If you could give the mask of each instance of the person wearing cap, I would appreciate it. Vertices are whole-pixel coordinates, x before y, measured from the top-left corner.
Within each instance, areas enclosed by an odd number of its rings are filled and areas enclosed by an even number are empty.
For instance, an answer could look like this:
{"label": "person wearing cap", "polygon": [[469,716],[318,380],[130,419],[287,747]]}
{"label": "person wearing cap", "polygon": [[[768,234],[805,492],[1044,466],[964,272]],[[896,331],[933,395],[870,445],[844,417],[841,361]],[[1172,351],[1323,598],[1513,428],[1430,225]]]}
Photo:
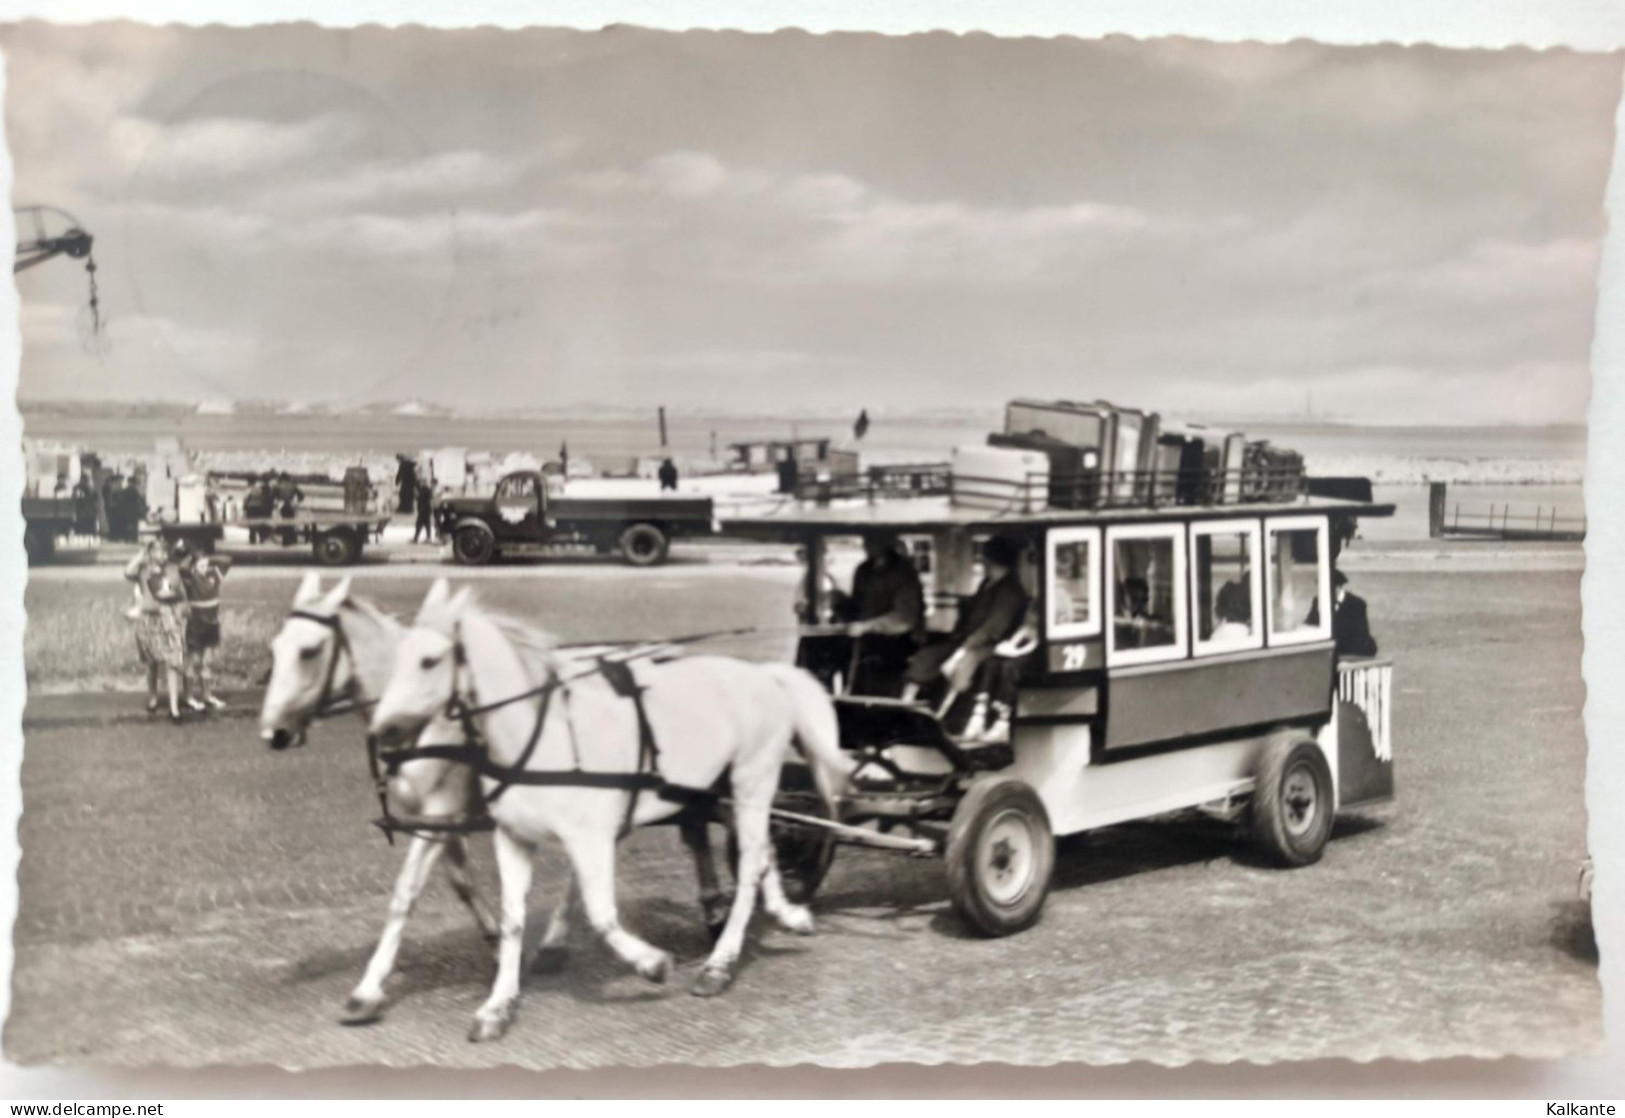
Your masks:
{"label": "person wearing cap", "polygon": [[219,614],[219,597],[222,584],[232,565],[231,557],[178,550],[185,546],[183,542],[177,544],[176,559],[179,565],[179,575],[188,600],[188,607],[185,633],[188,683],[188,704],[193,710],[222,709],[227,705],[212,692],[212,661],[221,642]]}
{"label": "person wearing cap", "polygon": [[1347,577],[1340,571],[1333,571],[1334,606],[1332,624],[1333,636],[1338,656],[1371,657],[1378,655],[1378,646],[1370,631],[1366,601],[1347,590]]}
{"label": "person wearing cap", "polygon": [[924,596],[919,575],[894,532],[866,532],[863,538],[865,558],[854,573],[851,594],[837,594],[834,605],[836,618],[846,624],[846,634],[855,642],[851,662],[856,666],[850,690],[856,694],[895,695],[901,690],[910,657],[914,654],[924,623]]}
{"label": "person wearing cap", "polygon": [[957,623],[946,639],[923,647],[910,659],[906,674],[905,701],[914,701],[921,689],[939,679],[946,679],[950,693],[940,709],[945,712],[960,695],[971,690],[999,644],[1016,634],[1028,612],[1029,596],[1020,581],[1019,567],[1023,546],[1009,536],[994,536],[983,545],[981,554],[985,577],[974,594],[960,611]]}

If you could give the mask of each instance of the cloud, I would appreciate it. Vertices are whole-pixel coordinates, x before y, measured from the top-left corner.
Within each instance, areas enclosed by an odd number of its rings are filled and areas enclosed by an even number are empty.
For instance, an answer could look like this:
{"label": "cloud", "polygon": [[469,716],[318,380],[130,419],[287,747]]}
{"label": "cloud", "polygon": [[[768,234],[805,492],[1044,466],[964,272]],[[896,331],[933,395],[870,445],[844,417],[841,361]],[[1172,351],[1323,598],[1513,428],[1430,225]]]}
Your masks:
{"label": "cloud", "polygon": [[505,194],[527,177],[545,169],[553,169],[576,145],[576,141],[564,137],[539,150],[512,154],[465,149],[434,152],[418,158],[399,157],[370,160],[326,174],[318,173],[268,187],[254,199],[256,204],[283,211],[315,213],[353,210],[357,208],[386,209],[415,204],[422,207],[452,209],[466,206],[471,198]]}
{"label": "cloud", "polygon": [[[752,166],[732,166],[710,152],[676,151],[650,159],[635,169],[615,169],[578,176],[574,181],[584,193],[609,203],[662,205],[674,220],[644,223],[654,240],[692,238],[697,224],[705,229],[705,243],[724,268],[750,270],[758,281],[784,283],[1030,282],[1053,270],[1071,268],[1124,245],[1128,236],[1155,231],[1156,218],[1135,208],[1082,199],[1058,205],[990,206],[955,200],[914,200],[896,197],[841,173],[783,174]],[[727,245],[743,241],[748,251],[729,256]],[[636,210],[622,210],[627,225],[636,225]],[[770,241],[772,251],[757,251]]]}
{"label": "cloud", "polygon": [[308,119],[287,122],[241,117],[205,117],[168,124],[159,131],[159,139],[149,146],[142,164],[146,176],[181,183],[201,178],[213,180],[243,176],[257,176],[304,161],[322,152],[352,143],[363,123],[343,114],[325,114]]}

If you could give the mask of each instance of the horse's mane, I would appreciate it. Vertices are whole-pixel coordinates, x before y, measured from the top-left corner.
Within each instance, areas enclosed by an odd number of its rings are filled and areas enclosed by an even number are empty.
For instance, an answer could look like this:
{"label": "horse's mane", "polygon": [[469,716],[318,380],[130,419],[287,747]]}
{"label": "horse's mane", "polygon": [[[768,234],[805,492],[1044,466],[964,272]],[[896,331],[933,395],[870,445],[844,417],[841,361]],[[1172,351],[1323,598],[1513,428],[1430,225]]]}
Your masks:
{"label": "horse's mane", "polygon": [[396,615],[380,606],[372,599],[351,593],[339,606],[341,610],[348,607],[387,629],[403,630],[406,626]]}
{"label": "horse's mane", "polygon": [[479,609],[482,615],[500,630],[513,645],[530,672],[542,679],[559,674],[558,641],[554,635],[531,624],[507,614],[491,610],[481,605]]}

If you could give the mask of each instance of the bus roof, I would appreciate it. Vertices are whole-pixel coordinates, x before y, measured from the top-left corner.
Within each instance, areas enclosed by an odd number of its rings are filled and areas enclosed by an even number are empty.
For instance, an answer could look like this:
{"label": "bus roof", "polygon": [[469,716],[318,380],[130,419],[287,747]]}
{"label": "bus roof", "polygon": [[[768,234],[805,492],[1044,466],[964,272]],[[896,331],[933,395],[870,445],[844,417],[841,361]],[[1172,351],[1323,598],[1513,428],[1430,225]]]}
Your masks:
{"label": "bus roof", "polygon": [[1168,521],[1179,522],[1325,513],[1357,517],[1388,517],[1394,514],[1394,505],[1309,496],[1290,501],[1204,505],[1177,505],[1091,509],[1047,508],[1028,512],[999,510],[955,505],[945,496],[870,501],[859,499],[821,505],[806,501],[792,501],[757,515],[722,515],[721,526],[723,533],[772,539],[815,534],[854,534],[872,530],[890,530],[905,534],[955,528],[992,531],[1041,529],[1051,527]]}

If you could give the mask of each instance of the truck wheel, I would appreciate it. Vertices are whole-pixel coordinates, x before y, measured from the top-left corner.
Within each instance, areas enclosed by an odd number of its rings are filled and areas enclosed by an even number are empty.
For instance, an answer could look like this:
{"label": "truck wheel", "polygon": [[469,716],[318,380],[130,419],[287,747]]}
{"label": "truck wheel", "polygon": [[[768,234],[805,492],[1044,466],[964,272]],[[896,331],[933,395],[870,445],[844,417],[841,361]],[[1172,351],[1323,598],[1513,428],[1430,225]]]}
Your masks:
{"label": "truck wheel", "polygon": [[470,523],[458,526],[453,536],[453,555],[458,562],[467,565],[482,565],[490,560],[495,550],[494,536],[488,527],[479,523]]}
{"label": "truck wheel", "polygon": [[55,556],[55,535],[48,530],[42,530],[30,525],[25,525],[24,543],[27,561],[30,566],[38,565],[50,562]]}
{"label": "truck wheel", "polygon": [[946,847],[946,866],[953,907],[980,933],[992,937],[1009,935],[1029,928],[1039,920],[1054,868],[1055,845],[1046,810],[1034,789],[1020,780],[996,779],[972,784],[953,815]]}
{"label": "truck wheel", "polygon": [[346,529],[337,529],[318,534],[313,541],[313,552],[318,563],[325,566],[344,566],[352,564],[358,559],[361,552],[361,544],[355,533]]}
{"label": "truck wheel", "polygon": [[651,566],[660,564],[666,559],[669,549],[669,541],[665,533],[655,524],[639,523],[628,527],[619,537],[619,548],[626,561],[635,566]]}
{"label": "truck wheel", "polygon": [[1251,825],[1255,837],[1269,855],[1286,867],[1298,867],[1318,861],[1330,836],[1334,814],[1332,775],[1322,750],[1311,741],[1276,740],[1267,747],[1259,763],[1251,806]]}

